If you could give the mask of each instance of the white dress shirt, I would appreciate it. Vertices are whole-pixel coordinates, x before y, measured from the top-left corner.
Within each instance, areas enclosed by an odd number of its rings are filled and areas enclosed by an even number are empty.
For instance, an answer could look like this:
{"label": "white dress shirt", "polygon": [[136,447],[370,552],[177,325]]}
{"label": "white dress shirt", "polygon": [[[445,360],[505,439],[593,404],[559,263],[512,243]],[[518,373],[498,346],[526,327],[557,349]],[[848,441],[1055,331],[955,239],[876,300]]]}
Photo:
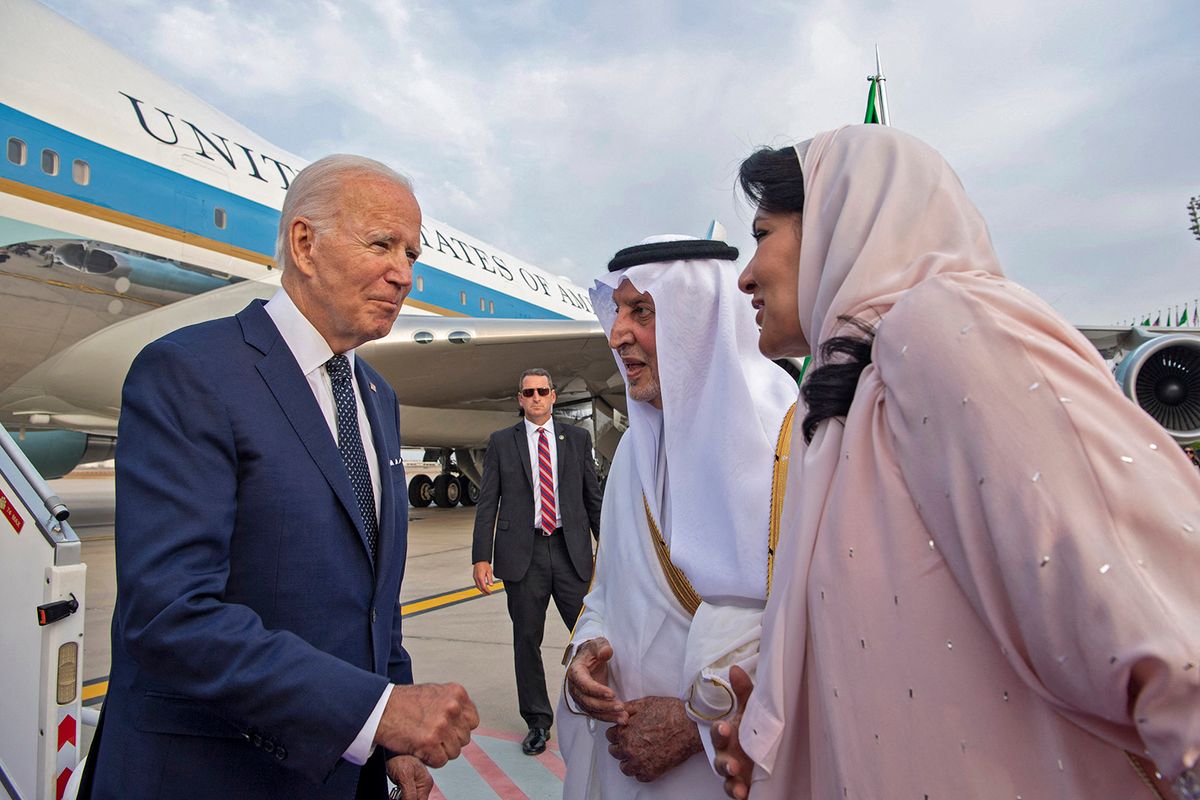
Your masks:
{"label": "white dress shirt", "polygon": [[[305,377],[324,416],[336,445],[337,441],[336,402],[333,396],[331,380],[325,367],[326,362],[335,355],[324,338],[295,305],[284,289],[280,288],[264,307],[295,359]],[[343,755],[344,759],[358,765],[364,764],[374,750],[374,736],[393,688],[390,684],[385,689],[371,714],[357,736]],[[377,520],[380,514],[381,490],[380,469],[369,422],[356,379],[352,383],[357,410],[359,429],[371,479]],[[353,375],[355,353],[351,350],[346,352]]]}
{"label": "white dress shirt", "polygon": [[532,470],[534,505],[534,518],[535,528],[540,528],[541,517],[540,468],[538,450],[540,436],[538,432],[541,427],[545,429],[549,448],[555,508],[555,527],[561,527],[561,507],[560,503],[557,467],[557,443],[553,418],[549,419],[543,426],[537,426],[526,417],[525,423]]}

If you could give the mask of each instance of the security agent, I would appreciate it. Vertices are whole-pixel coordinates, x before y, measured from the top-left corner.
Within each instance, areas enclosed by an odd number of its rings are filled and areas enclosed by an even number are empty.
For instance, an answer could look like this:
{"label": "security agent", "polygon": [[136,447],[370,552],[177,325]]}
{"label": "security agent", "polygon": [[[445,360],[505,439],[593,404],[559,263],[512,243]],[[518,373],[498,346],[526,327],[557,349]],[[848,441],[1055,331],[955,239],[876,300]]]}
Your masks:
{"label": "security agent", "polygon": [[474,582],[481,592],[489,594],[494,577],[504,581],[512,626],[519,710],[529,729],[521,747],[527,755],[544,752],[553,718],[540,651],[548,602],[552,598],[565,625],[570,629],[579,615],[592,573],[592,538],[599,535],[601,494],[595,471],[590,434],[580,428],[555,421],[552,416],[556,395],[549,372],[537,368],[524,371],[519,382],[517,397],[524,419],[491,435],[487,449],[475,519],[472,554]]}

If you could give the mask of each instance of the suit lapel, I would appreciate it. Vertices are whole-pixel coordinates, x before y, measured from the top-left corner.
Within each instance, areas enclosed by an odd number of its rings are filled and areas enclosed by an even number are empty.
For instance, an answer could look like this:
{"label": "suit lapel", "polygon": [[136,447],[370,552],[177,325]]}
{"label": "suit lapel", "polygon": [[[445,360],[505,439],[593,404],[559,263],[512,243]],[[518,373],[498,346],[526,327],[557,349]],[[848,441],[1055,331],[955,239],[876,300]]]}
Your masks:
{"label": "suit lapel", "polygon": [[308,383],[292,354],[265,310],[261,301],[257,301],[238,314],[246,342],[265,354],[257,365],[257,369],[288,419],[300,440],[320,470],[364,541],[365,534],[349,477],[333,436]]}
{"label": "suit lapel", "polygon": [[531,494],[534,490],[534,484],[532,476],[531,455],[529,450],[526,426],[524,419],[513,428],[514,436],[521,463],[529,483]]}

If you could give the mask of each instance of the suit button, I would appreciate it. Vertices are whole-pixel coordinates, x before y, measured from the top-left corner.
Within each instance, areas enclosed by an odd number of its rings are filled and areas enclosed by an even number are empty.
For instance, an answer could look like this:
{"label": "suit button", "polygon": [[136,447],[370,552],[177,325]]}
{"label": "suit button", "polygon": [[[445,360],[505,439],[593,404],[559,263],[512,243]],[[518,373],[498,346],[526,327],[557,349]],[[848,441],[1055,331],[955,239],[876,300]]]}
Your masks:
{"label": "suit button", "polygon": [[377,620],[377,611],[375,607],[372,607],[370,614],[370,619],[372,624],[375,624]]}
{"label": "suit button", "polygon": [[284,747],[280,745],[275,748],[274,754],[277,759],[281,761],[287,758],[287,752]]}
{"label": "suit button", "polygon": [[262,738],[258,733],[253,733],[251,739],[252,743],[256,748],[260,748],[263,746],[263,742]]}
{"label": "suit button", "polygon": [[266,738],[263,743],[263,749],[268,753],[272,753],[275,749],[276,746],[274,740]]}

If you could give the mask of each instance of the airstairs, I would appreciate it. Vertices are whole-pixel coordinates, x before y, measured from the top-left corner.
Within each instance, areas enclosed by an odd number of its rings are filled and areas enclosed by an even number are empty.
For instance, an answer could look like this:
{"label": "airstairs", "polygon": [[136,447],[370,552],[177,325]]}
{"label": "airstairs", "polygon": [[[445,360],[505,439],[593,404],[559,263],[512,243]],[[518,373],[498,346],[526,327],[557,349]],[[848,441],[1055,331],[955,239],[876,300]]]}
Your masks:
{"label": "airstairs", "polygon": [[81,744],[81,661],[83,649],[86,566],[81,561],[81,543],[67,521],[69,511],[43,480],[7,432],[0,428],[0,687],[0,800],[63,800],[78,769]]}

